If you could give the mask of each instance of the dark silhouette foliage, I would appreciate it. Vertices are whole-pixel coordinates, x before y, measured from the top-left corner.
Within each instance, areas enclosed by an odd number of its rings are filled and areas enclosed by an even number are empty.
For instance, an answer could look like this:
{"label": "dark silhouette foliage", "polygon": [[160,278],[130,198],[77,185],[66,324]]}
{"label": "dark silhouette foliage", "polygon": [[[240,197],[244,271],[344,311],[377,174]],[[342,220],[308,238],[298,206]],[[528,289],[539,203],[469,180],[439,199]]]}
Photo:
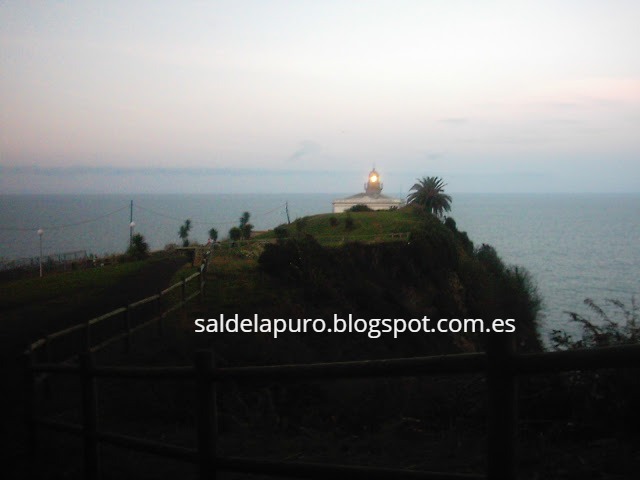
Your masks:
{"label": "dark silhouette foliage", "polygon": [[370,212],[375,211],[372,209],[368,206],[364,204],[358,204],[353,206],[346,210],[348,212]]}
{"label": "dark silhouette foliage", "polygon": [[145,240],[142,234],[138,233],[133,235],[132,239],[131,244],[126,254],[131,258],[136,260],[140,260],[149,257],[149,245]]}
{"label": "dark silhouette foliage", "polygon": [[240,218],[239,227],[238,227],[241,233],[241,239],[250,239],[253,228],[253,225],[249,223],[250,215],[246,210]]}
{"label": "dark silhouette foliage", "polygon": [[242,232],[240,228],[235,226],[230,229],[228,234],[230,240],[235,242],[236,241],[240,240],[242,237]]}
{"label": "dark silhouette foliage", "polygon": [[[584,371],[573,372],[566,376],[566,397],[578,399],[571,406],[573,424],[582,426],[588,423],[592,434],[597,433],[597,429],[604,431],[612,429],[618,433],[635,434],[640,430],[640,370],[636,364],[633,368],[610,370]],[[553,348],[557,350],[569,350],[606,347],[640,343],[640,308],[633,297],[628,305],[617,299],[605,299],[604,306],[587,297],[584,302],[592,316],[567,311],[571,321],[581,326],[581,333],[577,335],[554,329],[550,337]]]}
{"label": "dark silhouette foliage", "polygon": [[[505,266],[491,246],[483,245],[476,254],[468,255],[454,232],[434,217],[426,217],[424,226],[412,232],[408,244],[397,242],[369,244],[349,242],[339,247],[323,247],[309,235],[283,240],[275,244],[267,245],[259,259],[260,269],[281,281],[288,297],[295,298],[298,291],[305,302],[301,307],[304,314],[328,318],[334,313],[344,312],[372,318],[383,316],[407,318],[422,318],[425,314],[432,318],[482,318],[490,322],[496,318],[515,318],[519,342],[523,351],[540,351],[536,320],[539,307],[539,298],[529,275],[524,269]],[[401,350],[403,355],[423,353],[427,347],[441,350],[456,351],[452,345],[457,342],[482,349],[484,341],[481,334],[438,335],[435,340],[416,335],[408,335],[400,342],[396,340],[386,347]]]}
{"label": "dark silhouette foliage", "polygon": [[288,237],[289,233],[287,228],[281,225],[275,228],[274,229],[274,233],[277,239],[283,239]]}
{"label": "dark silhouette foliage", "polygon": [[188,239],[189,233],[191,229],[191,220],[187,219],[184,224],[180,226],[178,234],[180,239],[182,240],[182,246],[184,247],[188,247],[189,245],[189,241]]}
{"label": "dark silhouette foliage", "polygon": [[464,249],[468,254],[472,254],[474,250],[474,245],[465,231],[459,231],[456,224],[455,220],[451,217],[447,217],[444,222],[444,225],[452,231],[458,239],[462,245]]}

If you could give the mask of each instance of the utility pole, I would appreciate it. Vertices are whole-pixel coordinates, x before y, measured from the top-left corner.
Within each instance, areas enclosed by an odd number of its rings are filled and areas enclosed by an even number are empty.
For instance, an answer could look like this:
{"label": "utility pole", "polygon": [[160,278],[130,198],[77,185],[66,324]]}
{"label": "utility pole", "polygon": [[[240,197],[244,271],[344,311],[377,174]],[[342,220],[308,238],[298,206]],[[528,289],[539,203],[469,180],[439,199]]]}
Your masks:
{"label": "utility pole", "polygon": [[130,248],[132,244],[133,230],[134,223],[133,222],[133,200],[131,200],[130,203],[130,222],[129,226],[130,232],[130,241],[129,246]]}
{"label": "utility pole", "polygon": [[290,221],[288,206],[288,201],[286,201],[285,206],[286,213],[287,217],[288,224],[292,223]]}
{"label": "utility pole", "polygon": [[42,255],[43,255],[42,244],[42,238],[44,231],[42,228],[39,228],[37,232],[37,233],[39,237],[39,248],[40,252],[39,259],[39,275],[42,279],[43,274]]}

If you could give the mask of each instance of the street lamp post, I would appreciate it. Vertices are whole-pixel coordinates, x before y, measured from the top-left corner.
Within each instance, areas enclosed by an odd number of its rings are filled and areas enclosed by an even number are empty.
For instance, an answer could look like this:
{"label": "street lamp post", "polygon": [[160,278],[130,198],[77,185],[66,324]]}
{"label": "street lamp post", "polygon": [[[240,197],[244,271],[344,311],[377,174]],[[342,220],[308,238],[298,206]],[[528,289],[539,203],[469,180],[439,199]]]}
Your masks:
{"label": "street lamp post", "polygon": [[39,257],[39,276],[42,277],[43,275],[42,254],[42,238],[44,231],[41,227],[40,229],[38,229],[37,233],[39,237],[39,252],[40,250]]}
{"label": "street lamp post", "polygon": [[130,242],[129,247],[131,247],[132,246],[133,230],[134,232],[135,222],[133,221],[131,221],[129,225],[130,229]]}

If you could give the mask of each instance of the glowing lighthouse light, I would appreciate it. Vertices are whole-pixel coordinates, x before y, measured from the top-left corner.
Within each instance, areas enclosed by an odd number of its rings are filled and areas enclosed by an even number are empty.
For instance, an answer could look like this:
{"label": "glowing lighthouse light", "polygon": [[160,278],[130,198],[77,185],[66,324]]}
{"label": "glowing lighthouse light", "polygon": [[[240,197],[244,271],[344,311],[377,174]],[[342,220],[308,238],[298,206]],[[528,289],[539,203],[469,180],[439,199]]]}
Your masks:
{"label": "glowing lighthouse light", "polygon": [[340,213],[344,212],[351,208],[364,205],[368,207],[372,210],[388,210],[392,208],[400,208],[403,204],[402,199],[393,198],[382,194],[383,185],[380,174],[373,168],[366,177],[367,181],[364,185],[364,192],[349,196],[349,197],[334,200],[333,205],[333,213]]}

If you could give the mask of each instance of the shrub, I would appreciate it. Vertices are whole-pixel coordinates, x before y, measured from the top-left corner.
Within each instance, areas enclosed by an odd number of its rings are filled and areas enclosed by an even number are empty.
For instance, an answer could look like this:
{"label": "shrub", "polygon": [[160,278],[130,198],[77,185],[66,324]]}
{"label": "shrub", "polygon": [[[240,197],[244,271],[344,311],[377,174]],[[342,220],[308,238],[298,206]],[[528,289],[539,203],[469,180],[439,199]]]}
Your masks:
{"label": "shrub", "polygon": [[242,237],[242,230],[238,227],[232,227],[229,231],[229,239],[234,242],[240,240]]}
{"label": "shrub", "polygon": [[337,218],[335,216],[331,216],[329,219],[329,223],[331,227],[333,227],[337,226],[339,222]]}
{"label": "shrub", "polygon": [[145,242],[143,235],[138,233],[132,236],[131,244],[126,254],[131,258],[138,260],[148,257],[149,253],[149,246],[147,242]]}
{"label": "shrub", "polygon": [[468,235],[465,231],[459,231],[456,224],[455,220],[451,217],[447,217],[445,220],[444,225],[451,230],[461,243],[465,251],[470,254],[473,254],[474,246]]}
{"label": "shrub", "polygon": [[353,206],[346,210],[346,212],[372,212],[373,210],[368,206],[364,204],[358,204]]}
{"label": "shrub", "polygon": [[[640,380],[639,371],[637,367],[613,370],[579,371],[569,374],[567,380],[569,387],[581,401],[575,402],[574,413],[579,421],[585,424],[599,424],[604,429],[608,430],[612,427],[619,432],[636,433],[640,428],[640,412],[637,407],[640,402]],[[573,312],[567,312],[573,322],[579,323],[583,329],[578,339],[564,331],[552,330],[551,341],[554,350],[568,350],[626,344],[638,344],[640,340],[640,309],[632,296],[630,307],[615,299],[605,299],[605,306],[601,306],[588,298],[583,301],[595,315],[596,319]]]}
{"label": "shrub", "polygon": [[[582,327],[581,337],[577,339],[573,336],[561,330],[552,330],[551,341],[554,348],[558,350],[565,350],[579,348],[587,348],[636,343],[640,343],[640,334],[639,315],[640,309],[632,297],[630,308],[618,299],[605,299],[606,307],[602,307],[589,298],[584,300],[584,304],[599,317],[600,321],[595,321],[576,312],[566,312],[570,317],[572,322],[579,323]],[[613,308],[613,311],[608,313],[605,309]]]}
{"label": "shrub", "polygon": [[275,233],[277,239],[284,239],[288,237],[289,233],[287,228],[281,225],[275,228],[274,229],[274,235]]}

